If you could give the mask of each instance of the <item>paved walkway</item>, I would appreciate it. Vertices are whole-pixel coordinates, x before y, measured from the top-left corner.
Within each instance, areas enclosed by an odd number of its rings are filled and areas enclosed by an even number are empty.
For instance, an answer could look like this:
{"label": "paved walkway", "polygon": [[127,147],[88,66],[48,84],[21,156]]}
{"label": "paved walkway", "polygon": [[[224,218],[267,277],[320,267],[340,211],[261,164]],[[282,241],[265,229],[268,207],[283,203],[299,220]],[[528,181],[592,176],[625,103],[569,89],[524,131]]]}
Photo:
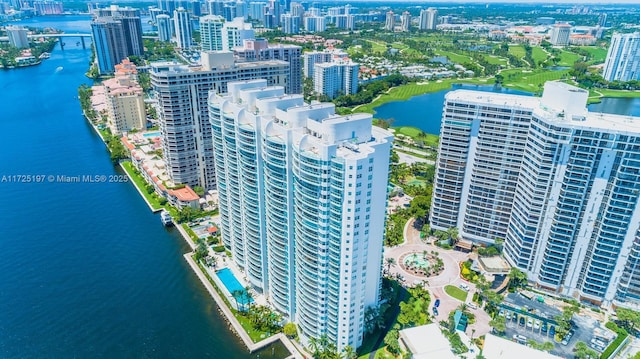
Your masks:
{"label": "paved walkway", "polygon": [[[458,287],[462,284],[466,284],[469,288],[467,299],[467,303],[471,302],[472,297],[476,290],[475,284],[468,282],[461,277],[459,263],[468,260],[473,254],[450,250],[446,250],[431,244],[427,243],[420,238],[420,232],[413,227],[415,219],[411,219],[407,223],[404,230],[405,243],[398,246],[385,248],[384,254],[386,267],[386,258],[394,258],[395,264],[390,267],[389,271],[391,276],[400,275],[405,278],[404,285],[410,288],[426,280],[426,288],[430,291],[433,305],[436,299],[440,299],[439,313],[435,320],[447,320],[449,313],[454,310],[462,303],[458,300],[451,297],[444,291],[444,287],[448,285]],[[443,262],[445,268],[439,275],[431,277],[417,276],[403,270],[400,264],[400,259],[404,254],[413,252],[420,253],[425,251],[429,252],[436,251]],[[474,338],[488,333],[491,329],[488,323],[491,319],[482,309],[469,309],[476,317],[476,322],[467,328],[467,335]],[[434,241],[433,236],[428,241]]]}
{"label": "paved walkway", "polygon": [[261,349],[279,340],[282,342],[292,355],[289,358],[303,359],[304,357],[293,344],[290,339],[283,334],[279,333],[256,343],[254,343],[230,310],[226,305],[223,300],[203,273],[192,258],[192,252],[184,254],[184,257],[200,280],[212,297],[236,333],[242,340],[247,348],[251,352]]}

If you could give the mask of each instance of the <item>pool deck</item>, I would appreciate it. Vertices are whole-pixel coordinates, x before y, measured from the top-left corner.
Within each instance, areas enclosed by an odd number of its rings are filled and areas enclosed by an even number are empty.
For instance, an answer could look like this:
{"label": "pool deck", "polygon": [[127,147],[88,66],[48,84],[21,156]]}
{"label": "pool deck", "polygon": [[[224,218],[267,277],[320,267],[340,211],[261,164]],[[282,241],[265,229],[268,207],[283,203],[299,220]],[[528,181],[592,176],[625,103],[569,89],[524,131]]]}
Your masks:
{"label": "pool deck", "polygon": [[[258,342],[254,343],[221,297],[199,267],[192,257],[194,252],[184,253],[184,259],[188,262],[193,271],[198,277],[226,318],[235,332],[241,339],[251,353],[264,348],[280,340],[291,354],[286,359],[297,359],[312,358],[310,354],[305,352],[303,348],[298,344],[294,342],[281,332]],[[178,224],[177,228],[185,241],[195,252],[196,246],[191,240],[187,232]],[[228,260],[225,267],[231,270],[236,279],[243,277],[239,275],[239,270],[233,266],[231,261]],[[254,298],[256,304],[263,305],[267,303],[260,303],[258,298]],[[211,276],[212,279],[217,280],[217,276]]]}
{"label": "pool deck", "polygon": [[302,359],[306,357],[299,352],[299,348],[295,346],[291,340],[282,333],[279,333],[256,343],[254,343],[238,321],[209,281],[192,258],[193,252],[184,254],[184,257],[207,290],[213,298],[229,322],[236,333],[241,338],[245,345],[251,353],[263,348],[279,340],[280,340],[290,353],[292,353],[288,358]]}

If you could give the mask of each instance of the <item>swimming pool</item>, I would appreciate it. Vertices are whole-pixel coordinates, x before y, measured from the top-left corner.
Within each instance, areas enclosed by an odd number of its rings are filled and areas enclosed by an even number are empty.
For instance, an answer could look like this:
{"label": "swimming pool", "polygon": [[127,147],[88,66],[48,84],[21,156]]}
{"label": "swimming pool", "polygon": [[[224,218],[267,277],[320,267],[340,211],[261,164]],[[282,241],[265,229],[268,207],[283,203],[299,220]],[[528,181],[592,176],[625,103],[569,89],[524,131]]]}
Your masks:
{"label": "swimming pool", "polygon": [[[229,268],[225,268],[216,272],[216,274],[227,290],[232,296],[235,291],[241,291],[244,295],[245,289],[237,279]],[[253,298],[250,298],[250,302],[253,302]]]}
{"label": "swimming pool", "polygon": [[144,132],[143,137],[147,138],[154,137],[158,137],[162,134],[158,131],[154,132],[151,132],[145,133]]}

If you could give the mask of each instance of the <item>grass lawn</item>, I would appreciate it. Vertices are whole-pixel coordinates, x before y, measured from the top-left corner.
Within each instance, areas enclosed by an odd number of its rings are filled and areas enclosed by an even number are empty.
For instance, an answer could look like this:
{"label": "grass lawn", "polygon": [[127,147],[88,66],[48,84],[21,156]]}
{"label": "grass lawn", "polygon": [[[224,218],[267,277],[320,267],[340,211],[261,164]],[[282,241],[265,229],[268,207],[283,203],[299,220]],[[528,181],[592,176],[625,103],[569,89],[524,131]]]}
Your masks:
{"label": "grass lawn", "polygon": [[469,56],[458,54],[454,52],[438,50],[434,52],[440,56],[445,56],[451,61],[455,63],[460,64],[471,62],[473,62],[473,61]]}
{"label": "grass lawn", "polygon": [[561,79],[569,70],[556,71],[541,69],[533,70],[530,72],[525,72],[521,69],[511,69],[500,72],[504,77],[504,81],[503,86],[519,90],[536,93],[541,90],[541,86],[547,81],[551,81]]}
{"label": "grass lawn", "polygon": [[432,134],[428,134],[418,128],[409,126],[403,126],[395,128],[395,133],[400,134],[411,137],[415,141],[423,141],[427,147],[428,146],[437,147],[439,138],[437,135]]}
{"label": "grass lawn", "polygon": [[583,57],[575,53],[567,51],[562,51],[560,55],[560,61],[557,66],[569,66],[569,67],[573,66],[575,62],[581,60],[582,58]]}
{"label": "grass lawn", "polygon": [[403,101],[415,96],[438,91],[450,88],[452,81],[450,80],[445,80],[439,83],[437,82],[431,82],[423,84],[411,83],[393,88],[387,93],[383,93],[373,102],[355,108],[354,111],[359,112],[375,113],[374,108],[388,102],[397,101]]}
{"label": "grass lawn", "polygon": [[383,53],[387,51],[387,48],[385,44],[383,43],[371,40],[365,40],[372,44],[372,52],[381,52]]}
{"label": "grass lawn", "polygon": [[608,51],[608,49],[595,46],[583,46],[579,48],[587,52],[591,55],[591,58],[589,62],[591,64],[597,64],[602,63],[606,60],[606,56]]}
{"label": "grass lawn", "polygon": [[146,180],[142,176],[142,175],[135,172],[136,171],[133,165],[130,161],[124,161],[126,162],[121,162],[121,166],[130,177],[135,185],[151,205],[154,211],[155,211],[165,207],[160,204],[158,196],[153,191],[150,195],[146,189],[147,184]]}
{"label": "grass lawn", "polygon": [[216,283],[212,279],[207,272],[203,267],[201,263],[193,259],[195,261],[202,272],[213,287],[223,300],[228,308],[230,309],[234,316],[238,321],[254,343],[262,340],[274,334],[276,333],[270,333],[271,335],[267,335],[268,333],[256,330],[251,323],[250,320],[242,315],[231,306],[227,298],[218,287]]}
{"label": "grass lawn", "polygon": [[198,237],[189,226],[185,223],[184,223],[180,225],[182,226],[182,228],[186,231],[190,238],[193,243],[196,243],[198,239]]}
{"label": "grass lawn", "polygon": [[596,91],[601,93],[603,98],[604,97],[608,97],[629,98],[636,98],[640,97],[640,91],[619,90],[603,89],[595,89]]}
{"label": "grass lawn", "polygon": [[536,62],[536,63],[540,63],[545,61],[548,57],[547,53],[540,47],[536,46],[537,47],[532,47],[532,56]]}
{"label": "grass lawn", "polygon": [[468,292],[461,289],[457,287],[450,285],[448,285],[444,287],[445,292],[452,297],[463,302],[465,302],[468,294]]}
{"label": "grass lawn", "polygon": [[496,65],[505,65],[505,67],[508,63],[507,59],[499,56],[485,55],[484,58],[488,63]]}
{"label": "grass lawn", "polygon": [[509,53],[520,59],[524,57],[526,54],[526,53],[523,46],[522,45],[518,45],[516,46],[510,45],[509,48]]}

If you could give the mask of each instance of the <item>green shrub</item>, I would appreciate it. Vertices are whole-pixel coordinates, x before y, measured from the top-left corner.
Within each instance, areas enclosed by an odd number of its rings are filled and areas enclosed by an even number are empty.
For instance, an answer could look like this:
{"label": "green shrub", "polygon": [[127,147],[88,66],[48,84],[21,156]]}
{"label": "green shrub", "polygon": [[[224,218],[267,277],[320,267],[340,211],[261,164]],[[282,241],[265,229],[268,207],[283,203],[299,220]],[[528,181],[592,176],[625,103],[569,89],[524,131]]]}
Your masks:
{"label": "green shrub", "polygon": [[220,246],[216,246],[212,248],[215,252],[220,253],[225,252],[225,248],[224,245],[218,245]]}
{"label": "green shrub", "polygon": [[624,329],[618,327],[615,323],[611,322],[607,322],[605,327],[611,330],[616,332],[618,334],[616,338],[605,350],[601,355],[599,359],[608,359],[612,354],[622,343],[628,336],[628,332]]}

